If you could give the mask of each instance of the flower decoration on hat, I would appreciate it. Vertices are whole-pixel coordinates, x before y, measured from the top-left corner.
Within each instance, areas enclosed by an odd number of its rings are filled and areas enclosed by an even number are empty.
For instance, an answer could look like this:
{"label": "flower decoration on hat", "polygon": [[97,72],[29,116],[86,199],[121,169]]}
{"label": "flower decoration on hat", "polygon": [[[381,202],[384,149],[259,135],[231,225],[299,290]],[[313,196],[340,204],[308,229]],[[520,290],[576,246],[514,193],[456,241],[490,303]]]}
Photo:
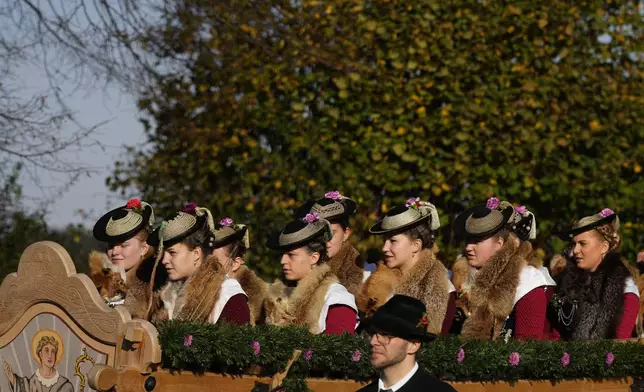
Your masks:
{"label": "flower decoration on hat", "polygon": [[500,200],[496,197],[492,197],[487,200],[486,205],[487,208],[493,210],[499,208],[500,204]]}
{"label": "flower decoration on hat", "polygon": [[233,227],[234,221],[229,217],[227,217],[223,219],[218,223],[222,226],[231,227]]}
{"label": "flower decoration on hat", "polygon": [[616,213],[612,210],[608,208],[604,208],[603,210],[598,213],[598,215],[602,218],[606,218],[615,214]]}
{"label": "flower decoration on hat", "polygon": [[192,215],[196,215],[197,210],[198,206],[195,202],[189,202],[183,207],[181,211]]}
{"label": "flower decoration on hat", "polygon": [[305,222],[309,223],[309,224],[317,222],[320,218],[319,214],[316,212],[311,212],[307,214],[306,215],[302,220]]}
{"label": "flower decoration on hat", "polygon": [[325,198],[333,199],[334,200],[343,200],[345,197],[338,191],[329,191],[331,192],[326,192],[324,195]]}
{"label": "flower decoration on hat", "polygon": [[419,197],[412,197],[407,200],[405,206],[408,208],[412,208],[418,210],[419,210],[421,206],[423,205]]}
{"label": "flower decoration on hat", "polygon": [[129,200],[126,204],[126,209],[129,209],[134,211],[138,213],[141,213],[142,208],[142,204],[140,200],[136,198],[134,198]]}
{"label": "flower decoration on hat", "polygon": [[417,328],[421,328],[426,329],[429,323],[428,317],[426,312],[423,312],[422,316],[417,325]]}
{"label": "flower decoration on hat", "polygon": [[529,211],[525,205],[520,205],[514,208],[514,213],[511,219],[512,228],[519,236],[523,240],[535,240],[537,231],[536,226],[536,219],[533,213]]}
{"label": "flower decoration on hat", "polygon": [[528,212],[527,208],[523,205],[522,205],[515,207],[515,211],[521,215],[525,217]]}

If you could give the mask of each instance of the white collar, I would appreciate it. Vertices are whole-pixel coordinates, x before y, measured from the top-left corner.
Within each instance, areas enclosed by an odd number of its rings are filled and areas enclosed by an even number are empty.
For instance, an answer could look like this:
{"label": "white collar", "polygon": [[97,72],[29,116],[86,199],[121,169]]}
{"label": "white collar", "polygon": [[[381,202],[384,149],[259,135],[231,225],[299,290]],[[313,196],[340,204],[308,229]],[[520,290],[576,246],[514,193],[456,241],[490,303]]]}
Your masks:
{"label": "white collar", "polygon": [[379,391],[389,389],[395,392],[403,387],[414,375],[417,371],[419,367],[418,363],[416,362],[414,366],[410,372],[398,382],[388,388],[385,388],[381,377],[378,382]]}
{"label": "white collar", "polygon": [[54,369],[55,373],[54,377],[50,378],[46,378],[42,377],[39,371],[39,369],[37,369],[35,373],[38,380],[42,385],[48,388],[54,385],[58,382],[59,376],[58,370]]}

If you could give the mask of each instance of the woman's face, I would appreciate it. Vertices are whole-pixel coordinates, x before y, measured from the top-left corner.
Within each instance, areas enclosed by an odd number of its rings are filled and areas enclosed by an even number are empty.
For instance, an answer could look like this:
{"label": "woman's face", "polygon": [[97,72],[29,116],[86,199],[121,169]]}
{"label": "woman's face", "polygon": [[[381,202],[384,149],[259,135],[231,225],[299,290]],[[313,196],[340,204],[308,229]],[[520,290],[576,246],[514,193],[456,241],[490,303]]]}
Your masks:
{"label": "woman's face", "polygon": [[309,254],[307,247],[299,247],[301,248],[294,249],[283,254],[281,259],[281,263],[284,275],[287,280],[294,281],[298,281],[306,277],[314,266],[319,261],[320,255],[317,251]]}
{"label": "woman's face", "polygon": [[334,222],[331,226],[333,235],[331,239],[327,244],[327,250],[329,258],[334,257],[340,250],[343,244],[348,238],[351,232],[350,228],[343,229],[342,225]]}
{"label": "woman's face", "polygon": [[398,234],[386,238],[384,245],[382,249],[383,255],[383,260],[388,268],[404,269],[404,265],[412,261],[414,253],[418,252],[422,245],[420,240],[413,240],[405,234]]}
{"label": "woman's face", "polygon": [[193,275],[201,264],[202,260],[202,255],[201,250],[198,246],[191,250],[184,243],[177,243],[166,249],[164,255],[162,262],[168,273],[169,279],[174,281],[186,279]]}
{"label": "woman's face", "polygon": [[598,268],[610,247],[608,242],[595,230],[590,230],[576,235],[572,240],[571,244],[572,248],[571,253],[579,268],[593,272]]}
{"label": "woman's face", "polygon": [[491,237],[489,238],[478,241],[473,240],[468,242],[466,246],[465,251],[468,262],[469,265],[474,268],[482,268],[502,247],[505,241],[500,237]]}
{"label": "woman's face", "polygon": [[56,356],[56,347],[50,344],[46,344],[40,351],[39,355],[41,362],[44,366],[48,368],[52,368],[55,366]]}
{"label": "woman's face", "polygon": [[133,268],[141,261],[143,257],[149,250],[149,246],[146,241],[144,241],[135,236],[122,242],[109,245],[107,253],[109,260],[115,265],[127,271]]}

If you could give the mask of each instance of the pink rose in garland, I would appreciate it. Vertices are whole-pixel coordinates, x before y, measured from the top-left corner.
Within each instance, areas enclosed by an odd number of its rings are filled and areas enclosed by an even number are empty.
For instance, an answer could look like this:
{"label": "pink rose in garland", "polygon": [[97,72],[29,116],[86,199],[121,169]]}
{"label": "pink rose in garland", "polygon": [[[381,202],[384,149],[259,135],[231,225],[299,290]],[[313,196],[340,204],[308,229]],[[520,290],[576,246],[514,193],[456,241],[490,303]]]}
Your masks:
{"label": "pink rose in garland", "polygon": [[459,364],[464,362],[465,357],[465,353],[463,348],[460,348],[457,355],[457,361]]}
{"label": "pink rose in garland", "polygon": [[608,352],[606,355],[605,361],[606,365],[610,366],[614,363],[615,357],[615,356],[612,352]]}
{"label": "pink rose in garland", "polygon": [[601,211],[600,211],[598,215],[603,218],[605,218],[615,214],[615,213],[613,210],[606,208]]}
{"label": "pink rose in garland", "polygon": [[566,354],[565,352],[560,360],[560,364],[561,363],[563,367],[565,367],[569,366],[570,362],[570,355],[567,351]]}
{"label": "pink rose in garland", "polygon": [[353,362],[359,362],[361,358],[361,353],[359,349],[356,349],[351,358]]}
{"label": "pink rose in garland", "polygon": [[310,361],[312,358],[312,354],[313,354],[311,349],[308,349],[304,351],[303,355],[306,361]]}
{"label": "pink rose in garland", "polygon": [[187,334],[184,339],[184,347],[190,347],[192,344],[193,340],[193,336],[191,334]]}
{"label": "pink rose in garland", "polygon": [[512,352],[514,353],[511,353],[508,359],[508,363],[513,366],[518,366],[520,362],[520,354],[516,352]]}
{"label": "pink rose in garland", "polygon": [[332,191],[324,194],[324,197],[327,198],[335,200],[340,200],[344,199],[344,196],[338,191]]}
{"label": "pink rose in garland", "polygon": [[496,197],[492,197],[487,200],[486,205],[487,208],[493,210],[498,208],[500,204],[500,200]]}
{"label": "pink rose in garland", "polygon": [[259,356],[261,351],[261,346],[259,342],[260,341],[253,341],[250,345],[254,352],[255,357],[256,356]]}

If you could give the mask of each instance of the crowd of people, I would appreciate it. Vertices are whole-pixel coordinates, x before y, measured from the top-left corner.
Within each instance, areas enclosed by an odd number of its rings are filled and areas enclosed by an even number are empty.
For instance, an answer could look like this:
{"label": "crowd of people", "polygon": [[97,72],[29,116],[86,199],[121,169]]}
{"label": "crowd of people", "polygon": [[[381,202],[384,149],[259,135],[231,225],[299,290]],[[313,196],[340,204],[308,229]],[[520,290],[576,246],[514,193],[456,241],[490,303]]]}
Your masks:
{"label": "crowd of people", "polygon": [[[417,351],[421,341],[456,332],[466,339],[623,339],[632,337],[640,310],[640,294],[636,283],[639,273],[620,258],[619,217],[610,208],[578,220],[561,236],[571,245],[547,267],[531,242],[536,238],[537,223],[533,212],[494,197],[459,214],[452,224],[456,236],[464,241],[463,253],[454,263],[439,260],[435,239],[441,224],[435,205],[412,197],[403,205],[394,207],[370,228],[370,233],[382,238],[382,259],[373,271],[367,271],[362,257],[350,241],[350,217],[356,210],[356,202],[334,190],[295,209],[295,219],[270,236],[266,246],[281,254],[282,276],[273,282],[266,282],[244,264],[250,247],[249,228],[228,218],[216,219],[207,208],[191,203],[156,227],[152,206],[135,198],[102,216],[93,229],[94,236],[107,245],[106,259],[115,270],[120,270],[125,281],[123,304],[133,316],[151,320],[186,320],[213,323],[300,325],[315,334],[365,333],[371,336],[372,362],[376,366],[378,355],[391,352],[377,348],[400,339],[405,343],[398,360],[407,372],[384,382],[386,388],[417,372],[409,356]],[[99,290],[108,283],[94,279]]]}

